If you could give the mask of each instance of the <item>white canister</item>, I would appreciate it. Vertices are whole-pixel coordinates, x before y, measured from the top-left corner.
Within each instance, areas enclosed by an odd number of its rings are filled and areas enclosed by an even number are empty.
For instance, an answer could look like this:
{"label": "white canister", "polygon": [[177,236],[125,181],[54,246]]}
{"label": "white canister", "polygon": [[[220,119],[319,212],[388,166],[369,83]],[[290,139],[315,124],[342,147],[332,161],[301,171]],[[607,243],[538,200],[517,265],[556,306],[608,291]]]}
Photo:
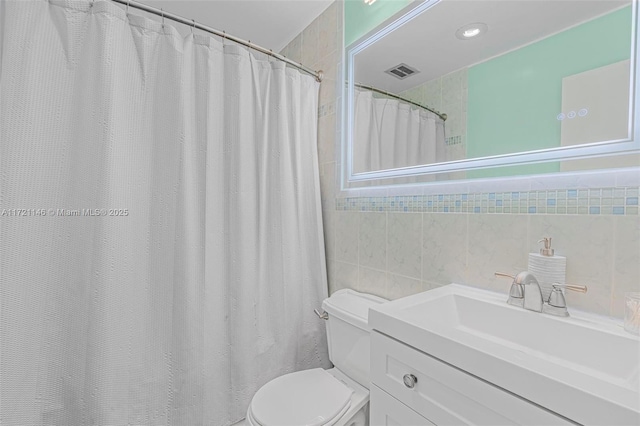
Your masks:
{"label": "white canister", "polygon": [[547,301],[552,288],[552,284],[565,284],[566,276],[566,257],[554,255],[554,251],[551,247],[551,237],[545,237],[538,242],[544,242],[544,248],[540,249],[540,253],[530,253],[528,260],[528,271],[534,275],[538,281],[542,291],[543,299]]}

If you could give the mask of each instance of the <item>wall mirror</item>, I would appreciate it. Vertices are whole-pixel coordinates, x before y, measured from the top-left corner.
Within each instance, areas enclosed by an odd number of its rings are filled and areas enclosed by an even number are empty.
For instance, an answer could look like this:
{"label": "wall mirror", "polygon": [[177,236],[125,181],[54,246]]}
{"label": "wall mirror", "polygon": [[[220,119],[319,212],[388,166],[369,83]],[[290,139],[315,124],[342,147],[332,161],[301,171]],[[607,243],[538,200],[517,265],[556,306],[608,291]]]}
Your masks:
{"label": "wall mirror", "polygon": [[630,0],[419,0],[348,47],[346,56],[345,111],[343,147],[344,182],[350,187],[394,183],[425,182],[538,174],[639,165],[640,138],[634,137],[636,87],[637,3]]}

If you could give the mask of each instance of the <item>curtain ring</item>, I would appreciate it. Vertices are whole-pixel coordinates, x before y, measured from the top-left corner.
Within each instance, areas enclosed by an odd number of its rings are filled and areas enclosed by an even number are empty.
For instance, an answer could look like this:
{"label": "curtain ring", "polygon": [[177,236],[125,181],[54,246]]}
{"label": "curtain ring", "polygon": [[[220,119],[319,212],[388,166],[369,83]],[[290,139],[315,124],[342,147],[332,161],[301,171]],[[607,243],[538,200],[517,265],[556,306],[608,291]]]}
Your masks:
{"label": "curtain ring", "polygon": [[191,33],[193,34],[196,24],[195,20],[193,19],[192,18],[193,26],[191,28]]}
{"label": "curtain ring", "polygon": [[164,12],[162,8],[161,7],[161,11],[162,25],[163,30],[164,28],[165,23],[164,16]]}
{"label": "curtain ring", "polygon": [[126,10],[126,14],[129,15],[129,6],[130,0],[127,0]]}

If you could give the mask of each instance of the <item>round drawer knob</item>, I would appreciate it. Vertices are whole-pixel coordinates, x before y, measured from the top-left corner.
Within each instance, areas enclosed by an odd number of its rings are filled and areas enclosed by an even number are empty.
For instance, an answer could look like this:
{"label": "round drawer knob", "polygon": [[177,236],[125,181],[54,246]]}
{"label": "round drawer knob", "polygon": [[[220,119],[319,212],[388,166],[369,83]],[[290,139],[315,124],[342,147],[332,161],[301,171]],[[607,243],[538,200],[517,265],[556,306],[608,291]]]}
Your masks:
{"label": "round drawer knob", "polygon": [[412,374],[404,374],[403,379],[405,386],[411,389],[415,387],[415,385],[418,381],[416,376]]}

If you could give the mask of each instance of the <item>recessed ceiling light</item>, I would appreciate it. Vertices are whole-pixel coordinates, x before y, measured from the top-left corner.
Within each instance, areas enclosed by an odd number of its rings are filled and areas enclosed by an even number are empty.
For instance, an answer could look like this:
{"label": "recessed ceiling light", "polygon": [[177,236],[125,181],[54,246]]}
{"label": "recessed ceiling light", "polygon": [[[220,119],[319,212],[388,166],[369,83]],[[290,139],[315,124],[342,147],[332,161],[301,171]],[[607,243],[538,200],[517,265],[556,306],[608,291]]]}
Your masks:
{"label": "recessed ceiling light", "polygon": [[462,35],[467,38],[473,37],[478,35],[480,33],[480,29],[478,28],[472,28],[464,31],[463,31]]}
{"label": "recessed ceiling light", "polygon": [[481,23],[472,23],[463,26],[456,31],[456,37],[462,40],[467,40],[481,35],[487,32],[488,28],[487,24]]}
{"label": "recessed ceiling light", "polygon": [[377,0],[364,0],[364,3],[370,5],[371,5]]}

